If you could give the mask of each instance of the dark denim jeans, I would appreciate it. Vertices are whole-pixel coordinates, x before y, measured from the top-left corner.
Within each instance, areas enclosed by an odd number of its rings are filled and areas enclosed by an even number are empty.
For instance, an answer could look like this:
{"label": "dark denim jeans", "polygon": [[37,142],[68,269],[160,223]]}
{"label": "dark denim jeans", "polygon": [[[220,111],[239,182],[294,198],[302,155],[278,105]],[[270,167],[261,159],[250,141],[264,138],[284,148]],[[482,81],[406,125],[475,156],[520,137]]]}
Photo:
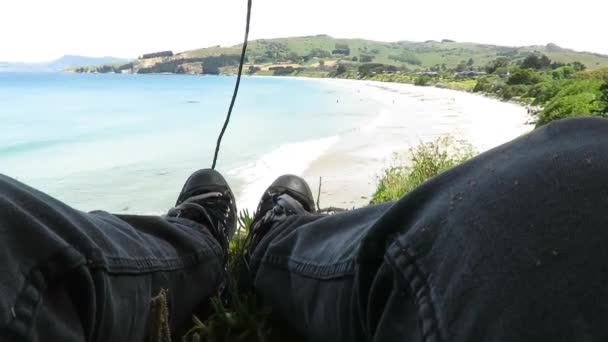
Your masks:
{"label": "dark denim jeans", "polygon": [[586,118],[556,122],[485,153],[427,182],[394,204],[374,206],[328,217],[310,216],[291,217],[274,228],[257,249],[252,265],[256,289],[277,314],[286,319],[292,329],[314,341],[608,341],[608,120]]}
{"label": "dark denim jeans", "polygon": [[[485,153],[425,183],[399,201],[331,216],[310,215],[292,216],[275,225],[256,248],[251,264],[254,287],[266,302],[295,331],[313,341],[606,341],[608,336],[608,217],[603,211],[608,209],[608,119],[574,119],[554,123]],[[222,250],[202,226],[183,220],[79,212],[11,179],[1,177],[0,188],[0,341],[143,341],[148,331],[150,300],[162,288],[168,289],[172,329],[177,336],[222,280]]]}
{"label": "dark denim jeans", "polygon": [[206,298],[214,294],[222,280],[224,255],[219,244],[204,227],[188,220],[145,216],[112,215],[104,212],[85,213],[76,210],[46,195],[4,176],[0,176],[0,341],[59,341],[63,342],[88,341],[143,341],[150,332],[151,299],[163,289],[168,289],[170,328],[177,337],[192,325],[192,314],[198,312]]}

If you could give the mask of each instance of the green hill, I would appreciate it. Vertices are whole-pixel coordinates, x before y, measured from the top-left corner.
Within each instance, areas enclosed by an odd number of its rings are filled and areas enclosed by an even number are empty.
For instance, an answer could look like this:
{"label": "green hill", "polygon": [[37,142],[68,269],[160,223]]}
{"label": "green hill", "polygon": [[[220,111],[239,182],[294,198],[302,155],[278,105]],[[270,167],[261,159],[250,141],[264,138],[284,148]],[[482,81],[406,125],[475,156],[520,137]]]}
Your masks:
{"label": "green hill", "polygon": [[[542,46],[512,47],[451,41],[451,40],[419,42],[402,41],[398,42],[383,42],[359,39],[339,39],[324,35],[313,36],[255,40],[250,42],[247,55],[247,65],[251,67],[250,72],[272,74],[278,68],[277,64],[282,64],[300,71],[304,70],[328,73],[339,64],[350,66],[366,63],[378,63],[395,67],[402,71],[445,70],[457,69],[459,65],[465,65],[470,69],[483,67],[500,57],[505,57],[512,62],[517,62],[532,54],[544,54],[554,61],[564,63],[581,62],[589,69],[608,67],[608,56],[604,55],[565,49],[553,44]],[[170,56],[151,58],[141,58],[131,63],[120,66],[110,64],[104,67],[78,69],[82,72],[127,72],[142,73],[155,72],[204,74],[233,73],[238,62],[241,45],[229,47],[212,47],[183,52]]]}
{"label": "green hill", "polygon": [[[382,42],[359,39],[339,39],[324,35],[314,36],[256,40],[249,43],[248,51],[249,63],[289,62],[300,61],[307,56],[315,56],[323,58],[350,61],[356,56],[359,61],[362,56],[370,56],[373,62],[417,69],[423,69],[446,63],[447,68],[453,68],[463,61],[467,62],[472,57],[475,66],[482,66],[499,57],[505,56],[514,59],[523,58],[532,53],[543,53],[555,61],[566,63],[578,61],[584,64],[590,69],[608,66],[608,56],[560,48],[553,44],[545,46],[517,47],[509,47],[481,44],[455,42],[447,40],[442,41],[412,42],[405,41],[397,42]],[[238,45],[226,48],[217,47],[207,48],[184,52],[175,56],[190,58],[224,54],[238,54],[242,45]],[[350,53],[346,56],[332,53],[338,45],[348,46]]]}

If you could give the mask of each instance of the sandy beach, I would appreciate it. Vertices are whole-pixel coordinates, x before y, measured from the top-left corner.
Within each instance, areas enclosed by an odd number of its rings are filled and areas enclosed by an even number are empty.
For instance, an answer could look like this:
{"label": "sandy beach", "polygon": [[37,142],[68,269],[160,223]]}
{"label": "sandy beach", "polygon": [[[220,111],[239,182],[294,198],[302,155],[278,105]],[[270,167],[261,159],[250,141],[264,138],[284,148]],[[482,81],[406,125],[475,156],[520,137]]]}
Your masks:
{"label": "sandy beach", "polygon": [[463,139],[472,144],[476,151],[482,152],[497,146],[532,130],[533,126],[528,124],[529,118],[524,107],[515,104],[503,102],[475,94],[431,87],[419,87],[406,84],[331,79],[317,81],[331,83],[338,87],[344,87],[364,101],[375,101],[378,105],[378,110],[361,128],[344,133],[319,157],[311,162],[301,175],[309,182],[316,197],[320,178],[322,176],[321,207],[335,206],[344,208],[359,207],[367,204],[376,187],[377,182],[384,169],[394,163],[396,154],[406,154],[409,148],[421,142],[431,141],[440,136],[450,135],[457,139]]}

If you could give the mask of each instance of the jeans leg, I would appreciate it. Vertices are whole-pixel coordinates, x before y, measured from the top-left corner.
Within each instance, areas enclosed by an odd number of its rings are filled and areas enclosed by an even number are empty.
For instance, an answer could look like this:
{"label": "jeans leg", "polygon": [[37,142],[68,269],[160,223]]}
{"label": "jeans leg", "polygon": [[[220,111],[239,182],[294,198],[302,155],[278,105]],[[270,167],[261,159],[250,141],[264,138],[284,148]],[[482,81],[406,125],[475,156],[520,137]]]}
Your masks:
{"label": "jeans leg", "polygon": [[608,262],[608,214],[608,120],[584,118],[556,122],[485,153],[427,182],[397,202],[358,210],[329,217],[292,217],[273,228],[254,253],[254,285],[260,294],[291,327],[313,340],[354,341],[362,340],[455,341],[603,341],[608,339]]}
{"label": "jeans leg", "polygon": [[219,244],[203,226],[189,220],[148,216],[113,215],[103,212],[84,213],[76,210],[38,191],[0,174],[0,341],[144,341],[150,332],[151,300],[163,289],[167,290],[170,331],[179,339],[191,321],[191,315],[201,309],[207,298],[214,294],[223,279],[224,255]]}
{"label": "jeans leg", "polygon": [[363,333],[359,311],[354,309],[361,297],[354,285],[357,274],[359,247],[360,243],[376,220],[391,206],[381,205],[332,216],[311,215],[287,217],[285,221],[272,228],[260,242],[253,254],[250,264],[254,277],[253,283],[256,290],[271,307],[276,315],[287,319],[287,323],[300,335],[312,341],[322,340],[333,341],[359,341]]}

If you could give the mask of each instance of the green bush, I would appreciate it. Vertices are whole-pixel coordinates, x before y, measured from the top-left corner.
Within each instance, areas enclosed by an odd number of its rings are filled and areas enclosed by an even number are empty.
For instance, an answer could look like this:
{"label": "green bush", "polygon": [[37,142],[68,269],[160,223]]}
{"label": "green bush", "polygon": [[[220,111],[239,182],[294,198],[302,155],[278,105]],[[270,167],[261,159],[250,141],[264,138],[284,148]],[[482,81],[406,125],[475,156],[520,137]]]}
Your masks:
{"label": "green bush", "polygon": [[601,88],[604,83],[598,80],[573,80],[567,82],[564,86],[550,101],[540,113],[537,123],[537,127],[548,123],[552,121],[571,117],[593,115],[598,115],[603,111],[601,99],[602,93]]}
{"label": "green bush", "polygon": [[600,109],[600,113],[607,114],[608,114],[608,82],[606,82],[600,86],[600,104],[601,108]]}
{"label": "green bush", "polygon": [[515,97],[524,97],[529,91],[530,87],[529,85],[521,84],[517,84],[515,85],[508,85],[502,89],[502,93],[501,95],[504,100],[509,100]]}
{"label": "green bush", "polygon": [[527,97],[534,98],[533,105],[542,105],[546,103],[556,96],[561,89],[563,82],[551,81],[546,81],[534,85],[531,87],[526,95]]}
{"label": "green bush", "polygon": [[572,117],[583,116],[587,116],[599,113],[602,109],[598,101],[596,101],[597,97],[595,94],[588,92],[565,97],[555,98],[540,114],[537,123],[537,128],[552,121]]}
{"label": "green bush", "polygon": [[398,71],[397,67],[390,65],[383,64],[379,63],[366,63],[368,64],[363,64],[358,67],[358,71],[360,75],[364,77],[376,74],[386,73],[390,73]]}
{"label": "green bush", "polygon": [[509,58],[503,57],[496,58],[498,59],[492,61],[486,65],[485,69],[488,74],[491,74],[502,68],[506,68],[509,66],[510,62]]}
{"label": "green bush", "polygon": [[473,92],[495,93],[499,89],[504,86],[504,82],[498,77],[493,75],[488,75],[490,76],[485,76],[478,79],[476,84],[474,88],[473,87]]}
{"label": "green bush", "polygon": [[522,68],[531,69],[537,69],[537,70],[550,68],[551,66],[551,60],[545,55],[538,55],[534,54],[527,57],[523,60],[521,64]]}
{"label": "green bush", "polygon": [[602,68],[598,69],[589,71],[585,71],[578,74],[579,79],[594,80],[600,80],[608,82],[608,68]]}
{"label": "green bush", "polygon": [[564,66],[556,69],[551,72],[553,79],[558,80],[563,80],[572,78],[572,77],[577,71],[574,67],[570,66]]}
{"label": "green bush", "polygon": [[450,137],[441,137],[432,142],[424,143],[410,149],[410,158],[411,162],[409,166],[405,166],[406,162],[402,159],[397,158],[399,165],[386,169],[383,175],[380,179],[376,190],[372,197],[370,204],[375,204],[397,200],[414,189],[427,180],[469,159],[475,154],[473,148],[469,143],[462,141],[457,141]]}
{"label": "green bush", "polygon": [[421,76],[416,78],[414,84],[417,86],[427,86],[430,84],[431,80],[431,78],[426,76]]}
{"label": "green bush", "polygon": [[507,81],[507,85],[531,85],[542,82],[543,80],[539,73],[529,69],[516,69],[511,75]]}

